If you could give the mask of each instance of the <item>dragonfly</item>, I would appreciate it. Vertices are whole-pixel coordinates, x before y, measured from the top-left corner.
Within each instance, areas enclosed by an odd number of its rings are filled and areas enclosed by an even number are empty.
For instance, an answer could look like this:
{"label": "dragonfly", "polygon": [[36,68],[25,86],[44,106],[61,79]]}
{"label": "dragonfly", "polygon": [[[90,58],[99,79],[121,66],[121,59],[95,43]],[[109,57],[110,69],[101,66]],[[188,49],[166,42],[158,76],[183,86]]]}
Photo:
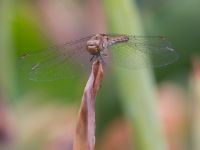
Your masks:
{"label": "dragonfly", "polygon": [[58,79],[62,79],[74,76],[77,72],[71,71],[81,68],[85,69],[91,66],[90,63],[94,62],[95,60],[99,60],[105,67],[108,63],[128,69],[137,69],[149,67],[160,67],[165,66],[174,62],[178,59],[178,55],[176,51],[172,48],[171,44],[166,37],[162,36],[138,36],[122,34],[102,34],[95,34],[91,35],[75,40],[66,43],[62,45],[56,45],[46,49],[27,53],[21,55],[19,61],[21,68],[27,73],[30,80],[41,81],[49,81]]}

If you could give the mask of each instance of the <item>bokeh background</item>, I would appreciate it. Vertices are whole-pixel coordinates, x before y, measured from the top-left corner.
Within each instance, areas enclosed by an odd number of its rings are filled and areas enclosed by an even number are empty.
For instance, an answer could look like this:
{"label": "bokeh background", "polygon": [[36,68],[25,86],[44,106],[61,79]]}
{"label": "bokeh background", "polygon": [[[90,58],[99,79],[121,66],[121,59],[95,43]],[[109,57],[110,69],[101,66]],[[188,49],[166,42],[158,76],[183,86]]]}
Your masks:
{"label": "bokeh background", "polygon": [[35,82],[31,81],[21,72],[16,63],[21,53],[28,51],[35,50],[50,46],[56,43],[64,43],[71,39],[93,33],[123,33],[137,35],[163,35],[168,37],[180,56],[178,61],[168,66],[155,69],[152,68],[142,69],[138,71],[132,70],[125,70],[114,67],[106,74],[96,101],[96,150],[200,150],[200,119],[199,115],[200,111],[200,29],[199,31],[200,22],[199,11],[200,1],[196,0],[87,0],[1,0],[0,3],[0,150],[68,150],[72,149],[73,138],[75,130],[78,109],[81,102],[82,93],[87,79],[87,74],[84,74],[74,80],[61,80],[49,82]]}

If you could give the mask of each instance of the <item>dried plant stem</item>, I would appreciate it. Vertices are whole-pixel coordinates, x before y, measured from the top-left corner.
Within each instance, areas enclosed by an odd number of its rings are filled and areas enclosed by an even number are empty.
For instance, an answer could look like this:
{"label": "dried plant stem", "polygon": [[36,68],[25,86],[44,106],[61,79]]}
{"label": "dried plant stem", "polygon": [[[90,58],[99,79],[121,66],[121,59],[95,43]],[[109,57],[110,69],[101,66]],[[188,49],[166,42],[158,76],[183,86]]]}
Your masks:
{"label": "dried plant stem", "polygon": [[99,60],[98,60],[94,62],[92,66],[92,70],[89,78],[85,87],[83,95],[82,100],[81,106],[79,111],[77,124],[76,129],[75,137],[73,146],[73,150],[94,150],[95,144],[95,101],[98,89],[99,89],[101,82],[103,78],[103,70],[102,65]]}

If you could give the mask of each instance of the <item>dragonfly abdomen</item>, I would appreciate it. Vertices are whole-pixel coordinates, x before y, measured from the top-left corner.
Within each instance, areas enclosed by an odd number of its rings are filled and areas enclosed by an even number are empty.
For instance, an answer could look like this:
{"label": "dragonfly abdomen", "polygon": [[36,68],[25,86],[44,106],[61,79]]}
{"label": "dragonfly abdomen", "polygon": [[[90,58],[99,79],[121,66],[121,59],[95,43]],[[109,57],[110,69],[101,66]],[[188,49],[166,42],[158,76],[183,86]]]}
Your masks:
{"label": "dragonfly abdomen", "polygon": [[108,40],[109,46],[114,45],[112,44],[118,43],[127,42],[129,39],[129,37],[125,35],[116,35],[118,36],[114,35],[116,36],[110,36]]}

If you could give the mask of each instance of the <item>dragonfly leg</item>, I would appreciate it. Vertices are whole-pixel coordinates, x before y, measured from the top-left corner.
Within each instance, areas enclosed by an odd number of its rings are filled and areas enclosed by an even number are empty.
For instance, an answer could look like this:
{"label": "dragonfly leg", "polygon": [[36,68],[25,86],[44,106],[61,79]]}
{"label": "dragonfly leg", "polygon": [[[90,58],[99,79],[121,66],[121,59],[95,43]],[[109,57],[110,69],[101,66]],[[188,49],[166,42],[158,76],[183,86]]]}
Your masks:
{"label": "dragonfly leg", "polygon": [[100,61],[104,66],[105,64],[105,62],[102,56],[104,55],[100,53],[97,54],[99,55],[97,55],[100,60]]}
{"label": "dragonfly leg", "polygon": [[100,51],[100,53],[103,57],[107,57],[109,55],[106,53],[108,50],[106,47],[104,50]]}
{"label": "dragonfly leg", "polygon": [[90,62],[92,62],[95,57],[95,55],[94,55],[90,58]]}
{"label": "dragonfly leg", "polygon": [[101,53],[102,56],[106,57],[109,56],[105,53]]}

